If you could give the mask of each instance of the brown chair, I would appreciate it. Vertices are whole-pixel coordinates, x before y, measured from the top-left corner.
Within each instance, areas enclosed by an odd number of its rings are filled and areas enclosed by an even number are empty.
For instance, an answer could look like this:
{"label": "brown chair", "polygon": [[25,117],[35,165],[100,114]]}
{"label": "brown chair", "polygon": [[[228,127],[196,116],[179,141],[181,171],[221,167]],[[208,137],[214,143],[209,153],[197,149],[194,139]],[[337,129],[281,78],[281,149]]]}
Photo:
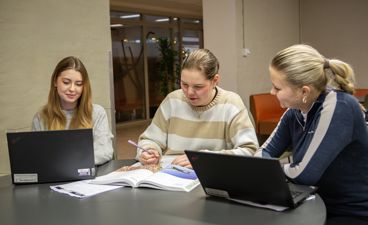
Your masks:
{"label": "brown chair", "polygon": [[270,135],[275,128],[279,121],[282,115],[285,111],[285,109],[281,108],[280,104],[276,96],[272,95],[268,93],[262,93],[260,94],[255,94],[250,96],[250,110],[253,116],[255,123],[255,127],[257,135]]}
{"label": "brown chair", "polygon": [[367,111],[368,109],[368,93],[366,96],[365,94],[363,105]]}
{"label": "brown chair", "polygon": [[[255,94],[250,96],[250,110],[253,117],[257,136],[260,146],[265,141],[276,127],[281,117],[286,109],[281,108],[280,104],[277,98],[269,93],[262,93],[260,94]],[[279,158],[280,160],[284,159],[288,160],[283,163],[290,163],[292,156],[291,149],[287,149]]]}
{"label": "brown chair", "polygon": [[355,89],[354,96],[358,97],[358,98],[360,97],[364,99],[364,96],[368,95],[368,89],[364,88],[359,88],[361,89]]}
{"label": "brown chair", "polygon": [[361,104],[365,106],[366,110],[367,108],[366,104],[366,99],[365,99],[368,94],[368,89],[364,89],[363,88],[359,89],[355,89],[354,94],[354,95]]}

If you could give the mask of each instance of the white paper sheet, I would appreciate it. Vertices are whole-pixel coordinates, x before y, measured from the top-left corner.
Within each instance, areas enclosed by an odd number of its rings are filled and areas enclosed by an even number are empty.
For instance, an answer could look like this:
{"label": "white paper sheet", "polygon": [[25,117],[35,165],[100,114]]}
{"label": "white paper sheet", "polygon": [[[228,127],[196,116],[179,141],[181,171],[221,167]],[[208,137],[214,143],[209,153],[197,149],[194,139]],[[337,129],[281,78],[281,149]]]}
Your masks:
{"label": "white paper sheet", "polygon": [[[265,204],[261,204],[249,201],[242,200],[238,199],[228,198],[229,200],[237,202],[243,204],[245,204],[257,207],[269,209],[280,212],[284,211],[288,209],[288,207],[278,206],[279,205]],[[315,195],[310,195],[307,199],[303,200],[306,201],[315,199]]]}
{"label": "white paper sheet", "polygon": [[70,183],[60,185],[50,186],[51,189],[57,192],[67,194],[74,197],[83,198],[89,197],[103,192],[114,190],[118,188],[122,188],[122,186],[106,185],[102,185],[90,184],[88,179],[83,181],[78,181]]}

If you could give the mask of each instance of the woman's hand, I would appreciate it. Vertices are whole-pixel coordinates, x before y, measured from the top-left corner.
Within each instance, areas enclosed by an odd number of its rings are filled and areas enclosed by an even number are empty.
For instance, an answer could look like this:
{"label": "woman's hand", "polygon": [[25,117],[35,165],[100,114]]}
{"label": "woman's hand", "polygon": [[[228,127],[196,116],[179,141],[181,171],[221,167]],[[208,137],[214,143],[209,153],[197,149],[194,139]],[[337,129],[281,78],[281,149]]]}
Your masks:
{"label": "woman's hand", "polygon": [[184,154],[182,155],[181,155],[175,158],[172,162],[173,165],[177,165],[188,168],[192,168],[192,167],[186,155]]}
{"label": "woman's hand", "polygon": [[149,149],[142,152],[139,158],[139,160],[142,165],[153,164],[158,164],[160,161],[160,155],[158,151],[154,149]]}

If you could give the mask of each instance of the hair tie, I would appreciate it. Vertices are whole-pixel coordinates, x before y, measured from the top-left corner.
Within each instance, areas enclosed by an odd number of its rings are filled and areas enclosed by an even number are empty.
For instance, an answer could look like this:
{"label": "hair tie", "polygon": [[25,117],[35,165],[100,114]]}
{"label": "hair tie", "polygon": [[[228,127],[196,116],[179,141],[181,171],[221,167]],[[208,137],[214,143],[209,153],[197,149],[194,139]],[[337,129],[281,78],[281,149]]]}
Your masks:
{"label": "hair tie", "polygon": [[326,58],[323,65],[323,69],[331,68],[330,67],[329,60],[327,59]]}

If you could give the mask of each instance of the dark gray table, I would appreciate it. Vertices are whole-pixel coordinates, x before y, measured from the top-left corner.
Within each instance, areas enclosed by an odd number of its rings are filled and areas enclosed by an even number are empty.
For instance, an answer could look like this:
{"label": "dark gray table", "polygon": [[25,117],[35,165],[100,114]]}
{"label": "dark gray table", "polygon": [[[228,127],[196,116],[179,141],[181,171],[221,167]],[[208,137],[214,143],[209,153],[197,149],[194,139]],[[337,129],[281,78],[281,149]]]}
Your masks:
{"label": "dark gray table", "polygon": [[[284,212],[276,212],[247,206],[219,199],[206,196],[200,186],[190,193],[163,191],[143,188],[135,189],[127,187],[104,193],[84,199],[79,199],[55,192],[49,188],[50,184],[26,185],[12,185],[10,176],[0,177],[0,225],[7,225],[17,224],[32,225],[92,225],[96,224],[107,225],[125,224],[130,225],[164,225],[183,224],[187,225],[232,224],[264,224],[277,224],[281,225],[294,224],[315,225],[324,224],[326,212],[324,203],[318,195],[315,200],[307,201],[296,209]],[[113,161],[99,168],[98,175],[105,174],[123,165],[130,165],[133,160]]]}

